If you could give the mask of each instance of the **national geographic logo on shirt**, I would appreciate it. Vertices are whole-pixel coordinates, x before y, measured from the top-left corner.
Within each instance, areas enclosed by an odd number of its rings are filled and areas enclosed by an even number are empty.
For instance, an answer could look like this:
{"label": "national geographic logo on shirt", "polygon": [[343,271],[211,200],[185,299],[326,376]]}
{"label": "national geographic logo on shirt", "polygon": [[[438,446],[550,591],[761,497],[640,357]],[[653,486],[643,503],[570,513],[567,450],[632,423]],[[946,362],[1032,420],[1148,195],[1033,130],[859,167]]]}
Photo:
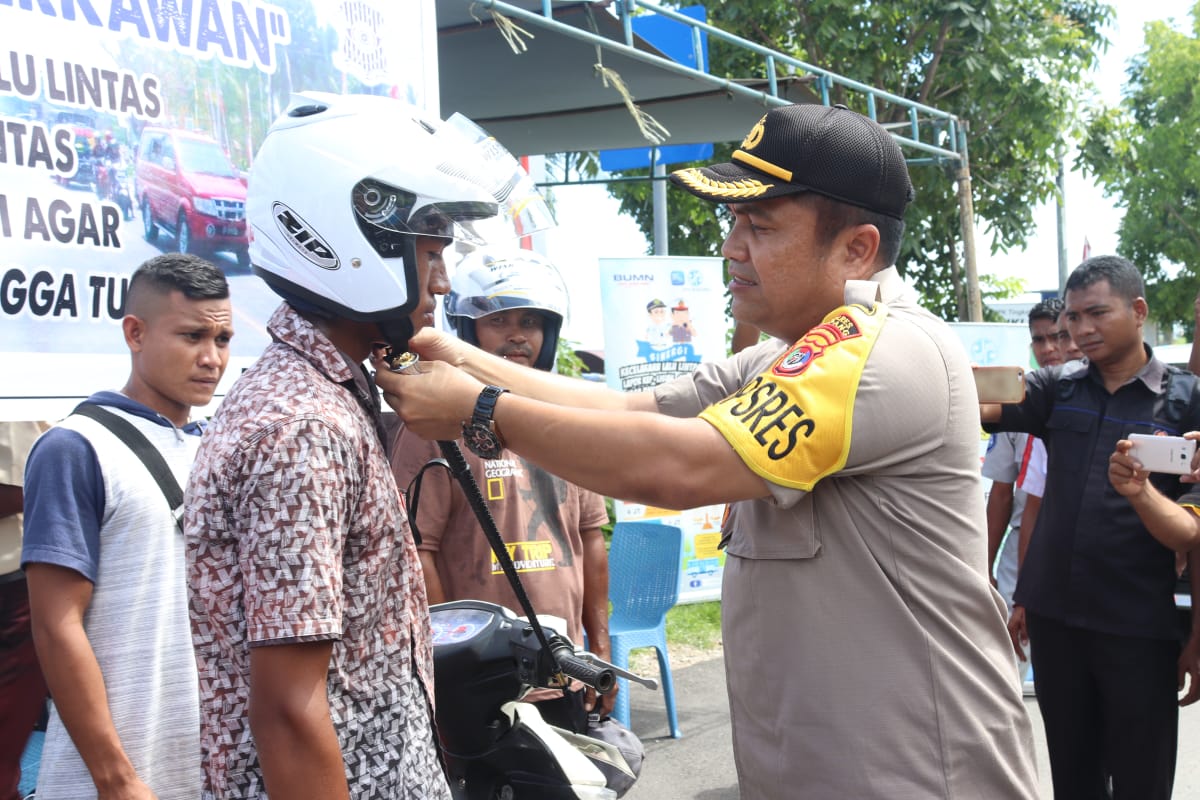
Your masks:
{"label": "national geographic logo on shirt", "polygon": [[742,424],[771,460],[779,460],[787,457],[794,449],[801,436],[805,438],[811,437],[816,429],[816,422],[807,416],[803,408],[796,404],[779,384],[760,374],[729,398],[721,402],[730,404],[725,413]]}
{"label": "national geographic logo on shirt", "polygon": [[523,476],[525,471],[516,459],[491,459],[484,461],[484,475],[486,479],[499,478],[515,477],[519,478]]}

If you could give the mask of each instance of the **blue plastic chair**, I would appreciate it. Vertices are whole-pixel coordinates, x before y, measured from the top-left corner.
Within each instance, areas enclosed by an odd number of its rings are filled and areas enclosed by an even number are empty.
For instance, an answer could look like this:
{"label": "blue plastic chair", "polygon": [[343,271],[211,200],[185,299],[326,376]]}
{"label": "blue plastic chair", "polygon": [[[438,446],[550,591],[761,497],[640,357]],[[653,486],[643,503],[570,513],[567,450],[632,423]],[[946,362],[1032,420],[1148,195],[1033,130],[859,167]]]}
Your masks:
{"label": "blue plastic chair", "polygon": [[[613,607],[609,627],[613,664],[628,670],[630,651],[652,646],[656,651],[671,737],[680,738],[666,638],[666,614],[677,602],[683,542],[683,532],[676,526],[645,522],[619,522],[614,525],[609,557],[610,588],[609,594]],[[613,717],[627,727],[630,723],[629,685],[627,679],[618,679],[619,689]]]}
{"label": "blue plastic chair", "polygon": [[18,787],[18,796],[24,798],[35,790],[39,771],[43,744],[45,735],[44,731],[38,730],[31,734],[20,760],[21,775]]}

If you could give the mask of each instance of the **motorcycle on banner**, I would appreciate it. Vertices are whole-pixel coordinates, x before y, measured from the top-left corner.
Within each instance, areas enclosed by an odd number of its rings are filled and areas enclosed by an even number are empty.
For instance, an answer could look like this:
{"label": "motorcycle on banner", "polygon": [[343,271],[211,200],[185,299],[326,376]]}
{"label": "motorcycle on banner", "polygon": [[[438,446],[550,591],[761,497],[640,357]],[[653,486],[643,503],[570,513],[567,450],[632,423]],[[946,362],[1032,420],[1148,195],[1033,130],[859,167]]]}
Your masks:
{"label": "motorcycle on banner", "polygon": [[111,201],[120,208],[124,221],[131,221],[133,217],[133,201],[126,167],[119,159],[97,158],[96,171],[96,192],[99,199]]}

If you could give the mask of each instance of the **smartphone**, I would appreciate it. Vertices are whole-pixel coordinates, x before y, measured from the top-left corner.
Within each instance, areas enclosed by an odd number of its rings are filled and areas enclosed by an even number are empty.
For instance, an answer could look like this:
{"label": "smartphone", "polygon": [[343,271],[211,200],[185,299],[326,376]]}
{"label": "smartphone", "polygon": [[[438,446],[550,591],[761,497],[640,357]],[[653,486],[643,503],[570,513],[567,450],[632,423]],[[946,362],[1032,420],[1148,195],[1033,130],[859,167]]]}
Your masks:
{"label": "smartphone", "polygon": [[1146,470],[1152,472],[1179,474],[1190,473],[1192,460],[1196,450],[1197,442],[1177,436],[1161,436],[1142,434],[1132,434],[1127,438],[1134,443],[1129,455],[1141,463]]}
{"label": "smartphone", "polygon": [[1024,381],[1024,369],[1019,366],[975,366],[973,370],[979,403],[1017,403],[1023,401],[1025,392]]}

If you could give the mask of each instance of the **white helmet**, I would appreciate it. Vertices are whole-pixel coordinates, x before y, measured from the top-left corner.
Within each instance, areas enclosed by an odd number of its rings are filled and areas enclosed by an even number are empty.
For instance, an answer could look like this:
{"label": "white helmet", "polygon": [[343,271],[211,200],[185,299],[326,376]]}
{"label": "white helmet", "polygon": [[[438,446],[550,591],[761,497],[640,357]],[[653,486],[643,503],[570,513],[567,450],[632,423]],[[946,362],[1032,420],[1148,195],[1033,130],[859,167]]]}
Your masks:
{"label": "white helmet", "polygon": [[560,274],[553,264],[540,255],[528,250],[487,251],[478,249],[466,255],[456,268],[450,293],[444,299],[447,318],[460,338],[474,345],[479,345],[474,321],[505,309],[533,309],[542,312],[545,319],[542,349],[532,364],[538,369],[549,370],[555,365],[559,333],[569,310],[567,289]]}
{"label": "white helmet", "polygon": [[420,301],[415,236],[428,235],[480,244],[511,239],[553,225],[553,220],[529,178],[508,151],[470,121],[458,115],[444,122],[408,104],[382,96],[306,93],[295,95],[288,109],[273,124],[255,158],[248,185],[246,212],[253,236],[250,251],[253,270],[279,294],[298,305],[342,318],[379,323],[385,338],[396,347],[405,344],[412,331],[408,315]]}

